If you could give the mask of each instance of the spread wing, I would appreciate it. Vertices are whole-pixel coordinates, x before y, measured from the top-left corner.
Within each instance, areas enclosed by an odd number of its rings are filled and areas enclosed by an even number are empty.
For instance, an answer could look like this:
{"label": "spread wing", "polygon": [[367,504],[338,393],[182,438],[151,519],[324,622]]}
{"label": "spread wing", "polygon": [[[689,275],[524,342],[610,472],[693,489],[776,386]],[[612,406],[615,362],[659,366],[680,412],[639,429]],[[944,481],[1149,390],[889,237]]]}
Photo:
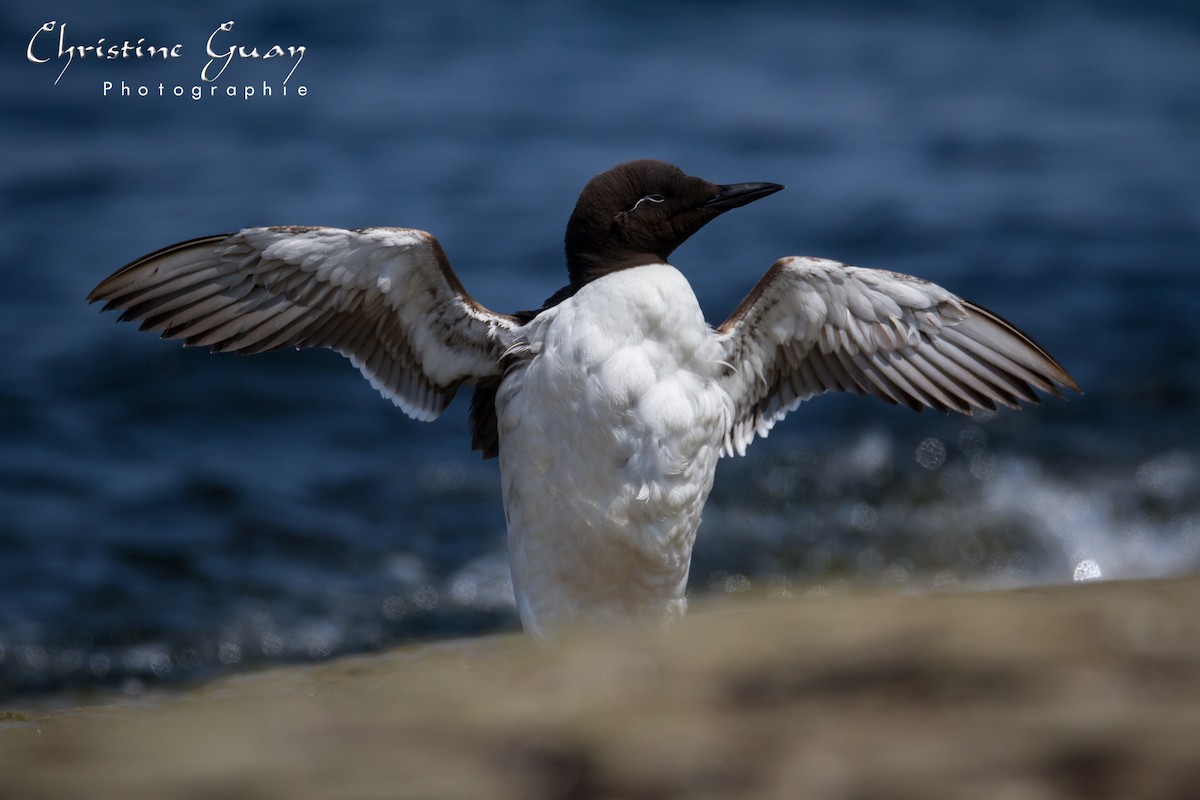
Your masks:
{"label": "spread wing", "polygon": [[347,356],[377,389],[415,419],[433,420],[445,409],[459,386],[500,374],[500,362],[505,346],[503,333],[517,326],[515,318],[491,312],[474,301],[459,282],[435,237],[422,231],[396,228],[341,229],[317,227],[248,228],[233,234],[206,237],[170,246],[132,262],[99,284],[88,297],[89,302],[104,301],[104,310],[121,309],[121,320],[141,320],[141,328],[217,351],[255,353],[290,347],[326,347]]}
{"label": "spread wing", "polygon": [[723,454],[742,454],[755,435],[765,437],[775,423],[806,399],[833,390],[873,396],[920,411],[924,407],[970,414],[976,408],[994,410],[998,404],[1016,408],[1021,401],[1040,402],[1035,389],[1062,397],[1057,386],[1080,391],[1075,382],[1053,358],[1022,332],[996,315],[922,279],[887,271],[859,268],[826,259],[797,257],[778,260],[717,332],[729,369],[722,379],[735,402],[735,417],[723,443]]}

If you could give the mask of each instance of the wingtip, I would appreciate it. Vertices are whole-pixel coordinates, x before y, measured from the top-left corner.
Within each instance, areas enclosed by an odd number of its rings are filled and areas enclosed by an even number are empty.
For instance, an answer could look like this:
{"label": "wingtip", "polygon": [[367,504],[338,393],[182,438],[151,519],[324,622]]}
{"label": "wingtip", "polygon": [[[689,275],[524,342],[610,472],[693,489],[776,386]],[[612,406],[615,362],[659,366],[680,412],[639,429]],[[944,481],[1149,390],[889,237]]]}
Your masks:
{"label": "wingtip", "polygon": [[1084,392],[1071,375],[1055,360],[1042,350],[1042,352],[1056,369],[1058,373],[1045,376],[1049,385],[1046,393],[1065,401],[1070,398],[1059,388],[1071,391],[1083,396]]}
{"label": "wingtip", "polygon": [[1049,352],[1022,330],[997,313],[970,301],[964,301],[964,305],[971,311],[998,324],[1023,341],[1047,363],[1049,367],[1041,377],[1046,381],[1049,387],[1041,387],[1047,393],[1064,400],[1068,398],[1056,388],[1060,386],[1084,396],[1084,391],[1067,371]]}
{"label": "wingtip", "polygon": [[113,309],[107,287],[110,278],[106,278],[94,287],[86,296],[85,301],[89,306],[101,301],[105,301],[105,305],[101,309],[102,313]]}

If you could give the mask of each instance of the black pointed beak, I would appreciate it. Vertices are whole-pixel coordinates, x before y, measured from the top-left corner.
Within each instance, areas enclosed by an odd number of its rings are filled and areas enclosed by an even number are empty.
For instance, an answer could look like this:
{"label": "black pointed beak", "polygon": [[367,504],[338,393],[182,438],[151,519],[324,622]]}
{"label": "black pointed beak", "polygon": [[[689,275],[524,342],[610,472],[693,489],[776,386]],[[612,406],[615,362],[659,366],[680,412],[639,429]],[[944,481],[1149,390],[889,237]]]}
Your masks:
{"label": "black pointed beak", "polygon": [[742,183],[718,186],[719,192],[701,205],[705,208],[710,208],[719,211],[724,211],[740,207],[786,188],[781,184],[760,182],[758,183]]}

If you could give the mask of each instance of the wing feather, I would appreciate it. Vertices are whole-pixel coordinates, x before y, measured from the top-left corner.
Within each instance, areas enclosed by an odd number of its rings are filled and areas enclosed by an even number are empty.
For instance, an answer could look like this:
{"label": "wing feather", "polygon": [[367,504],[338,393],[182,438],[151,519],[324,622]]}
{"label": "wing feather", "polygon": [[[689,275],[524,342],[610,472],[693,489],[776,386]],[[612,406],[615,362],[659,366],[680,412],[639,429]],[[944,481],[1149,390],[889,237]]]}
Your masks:
{"label": "wing feather", "polygon": [[349,357],[374,386],[417,419],[434,419],[446,407],[458,387],[500,375],[502,355],[510,343],[506,334],[520,324],[514,317],[493,313],[476,303],[460,284],[435,237],[422,231],[396,228],[339,229],[328,228],[280,227],[256,228],[178,243],[138,259],[100,283],[87,299],[121,311],[120,320],[141,322],[141,328],[213,350],[249,354],[290,347],[325,347]]}
{"label": "wing feather", "polygon": [[1039,402],[1037,390],[1062,398],[1060,387],[1080,391],[1075,382],[1053,358],[1024,333],[995,314],[926,281],[898,273],[854,267],[825,259],[796,257],[778,260],[718,331],[726,370],[721,381],[735,401],[735,414],[723,444],[723,454],[742,454],[755,435],[765,436],[777,421],[810,397],[833,390],[869,395],[917,410],[928,407],[944,412],[971,413],[975,409],[995,410],[998,404],[1017,408],[1021,402]]}

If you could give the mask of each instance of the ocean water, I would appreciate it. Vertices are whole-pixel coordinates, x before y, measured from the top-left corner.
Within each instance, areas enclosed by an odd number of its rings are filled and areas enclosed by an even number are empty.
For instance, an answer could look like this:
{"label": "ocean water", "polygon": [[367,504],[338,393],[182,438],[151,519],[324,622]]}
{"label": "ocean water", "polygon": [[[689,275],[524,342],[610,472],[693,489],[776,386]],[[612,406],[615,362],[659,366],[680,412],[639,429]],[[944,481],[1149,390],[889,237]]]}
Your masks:
{"label": "ocean water", "polygon": [[[229,17],[175,1],[132,12],[76,2],[8,2],[0,12],[0,208],[0,425],[0,699],[14,704],[38,694],[117,689],[128,692],[278,661],[318,659],[407,642],[514,629],[497,467],[468,451],[465,395],[435,424],[414,423],[378,396],[347,362],[327,352],[288,352],[248,358],[212,355],[155,339],[83,302],[97,281],[140,254],[199,235],[264,224],[405,225],[435,232],[475,298],[498,311],[532,307],[563,284],[561,232],[581,186],[594,174],[629,158],[660,157],[718,182],[774,180],[789,190],[720,219],[675,254],[714,324],[720,322],[777,256],[805,253],[919,274],[994,310],[1024,328],[1069,369],[1086,393],[1025,410],[968,418],[914,413],[857,397],[825,396],[805,404],[741,459],[722,462],[693,560],[692,595],[761,589],[784,597],[883,585],[906,591],[1170,575],[1200,569],[1200,11],[1188,2],[997,2],[681,3],[241,3]],[[59,57],[61,44],[181,45],[178,59]],[[215,82],[201,81],[209,39],[218,56],[234,45],[284,53],[272,59],[234,57]]]}

